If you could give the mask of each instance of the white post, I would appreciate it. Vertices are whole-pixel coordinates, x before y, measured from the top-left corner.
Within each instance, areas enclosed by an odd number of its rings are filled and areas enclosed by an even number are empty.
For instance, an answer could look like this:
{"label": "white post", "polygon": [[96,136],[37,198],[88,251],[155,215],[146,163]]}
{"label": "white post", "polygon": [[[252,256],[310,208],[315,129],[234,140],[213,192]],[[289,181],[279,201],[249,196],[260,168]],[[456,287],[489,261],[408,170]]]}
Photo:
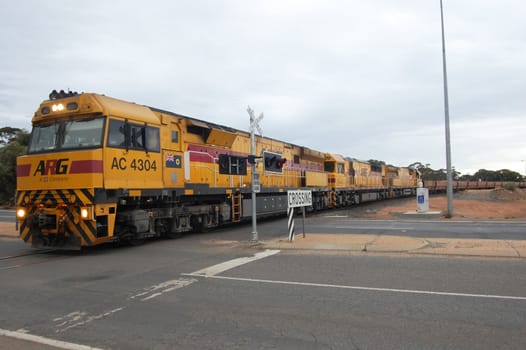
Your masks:
{"label": "white post", "polygon": [[[251,177],[251,192],[252,214],[252,241],[257,242],[258,240],[257,224],[256,191],[254,186],[255,182],[256,174],[256,163],[252,164],[251,165],[252,172]],[[261,135],[261,130],[259,125],[259,121],[263,118],[263,114],[256,118],[252,109],[248,105],[247,111],[250,117],[250,142],[251,140],[250,149],[250,154],[255,157],[255,129],[259,129],[258,130]]]}

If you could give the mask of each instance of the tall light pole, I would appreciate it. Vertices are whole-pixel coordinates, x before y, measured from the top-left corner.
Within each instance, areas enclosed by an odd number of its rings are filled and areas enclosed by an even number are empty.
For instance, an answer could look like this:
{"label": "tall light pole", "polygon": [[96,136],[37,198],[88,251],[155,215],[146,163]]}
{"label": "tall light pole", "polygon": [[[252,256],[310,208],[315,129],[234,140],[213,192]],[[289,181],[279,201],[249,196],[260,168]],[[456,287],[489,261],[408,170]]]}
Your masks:
{"label": "tall light pole", "polygon": [[442,0],[440,0],[441,20],[442,46],[443,70],[444,94],[445,118],[445,126],[446,148],[447,177],[447,210],[446,217],[451,218],[453,215],[453,194],[452,177],[451,156],[450,133],[449,111],[448,94],[447,78],[446,61],[445,46],[444,23],[443,9]]}

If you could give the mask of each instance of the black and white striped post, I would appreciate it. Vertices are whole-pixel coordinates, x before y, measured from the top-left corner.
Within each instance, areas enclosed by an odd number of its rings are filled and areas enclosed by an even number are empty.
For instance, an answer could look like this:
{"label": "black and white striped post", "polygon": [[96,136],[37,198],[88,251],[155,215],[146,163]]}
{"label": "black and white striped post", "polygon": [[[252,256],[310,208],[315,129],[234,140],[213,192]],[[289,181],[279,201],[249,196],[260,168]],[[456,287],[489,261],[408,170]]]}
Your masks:
{"label": "black and white striped post", "polygon": [[295,236],[294,231],[295,226],[294,217],[295,208],[293,207],[289,207],[288,210],[288,237],[289,241],[293,241]]}
{"label": "black and white striped post", "polygon": [[302,190],[296,190],[292,191],[287,191],[288,205],[287,213],[288,215],[288,237],[289,241],[293,241],[295,236],[294,231],[295,227],[294,216],[295,212],[295,208],[301,207],[303,212],[303,238],[305,238],[305,206],[312,206],[312,191]]}

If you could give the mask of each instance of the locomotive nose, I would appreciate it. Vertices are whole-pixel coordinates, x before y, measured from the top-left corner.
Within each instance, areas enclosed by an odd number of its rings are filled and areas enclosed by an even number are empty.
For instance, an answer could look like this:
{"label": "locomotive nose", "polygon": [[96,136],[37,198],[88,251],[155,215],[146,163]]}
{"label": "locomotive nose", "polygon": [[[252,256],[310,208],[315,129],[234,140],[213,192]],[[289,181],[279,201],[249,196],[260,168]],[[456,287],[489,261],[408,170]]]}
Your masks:
{"label": "locomotive nose", "polygon": [[52,215],[48,215],[44,213],[40,213],[38,216],[38,224],[39,228],[46,228],[50,229],[51,228],[55,228],[56,224],[56,216]]}

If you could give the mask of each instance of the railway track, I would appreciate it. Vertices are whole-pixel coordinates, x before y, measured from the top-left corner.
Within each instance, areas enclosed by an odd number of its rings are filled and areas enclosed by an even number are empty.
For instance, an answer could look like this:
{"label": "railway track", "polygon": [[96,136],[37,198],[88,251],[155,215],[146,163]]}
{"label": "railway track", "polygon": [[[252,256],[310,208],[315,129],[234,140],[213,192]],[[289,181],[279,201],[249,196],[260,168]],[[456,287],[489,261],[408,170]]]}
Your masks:
{"label": "railway track", "polygon": [[13,255],[4,256],[0,256],[0,270],[6,270],[39,264],[43,264],[49,262],[70,258],[76,255],[62,251],[58,251],[54,249],[47,249],[45,250],[31,251]]}

